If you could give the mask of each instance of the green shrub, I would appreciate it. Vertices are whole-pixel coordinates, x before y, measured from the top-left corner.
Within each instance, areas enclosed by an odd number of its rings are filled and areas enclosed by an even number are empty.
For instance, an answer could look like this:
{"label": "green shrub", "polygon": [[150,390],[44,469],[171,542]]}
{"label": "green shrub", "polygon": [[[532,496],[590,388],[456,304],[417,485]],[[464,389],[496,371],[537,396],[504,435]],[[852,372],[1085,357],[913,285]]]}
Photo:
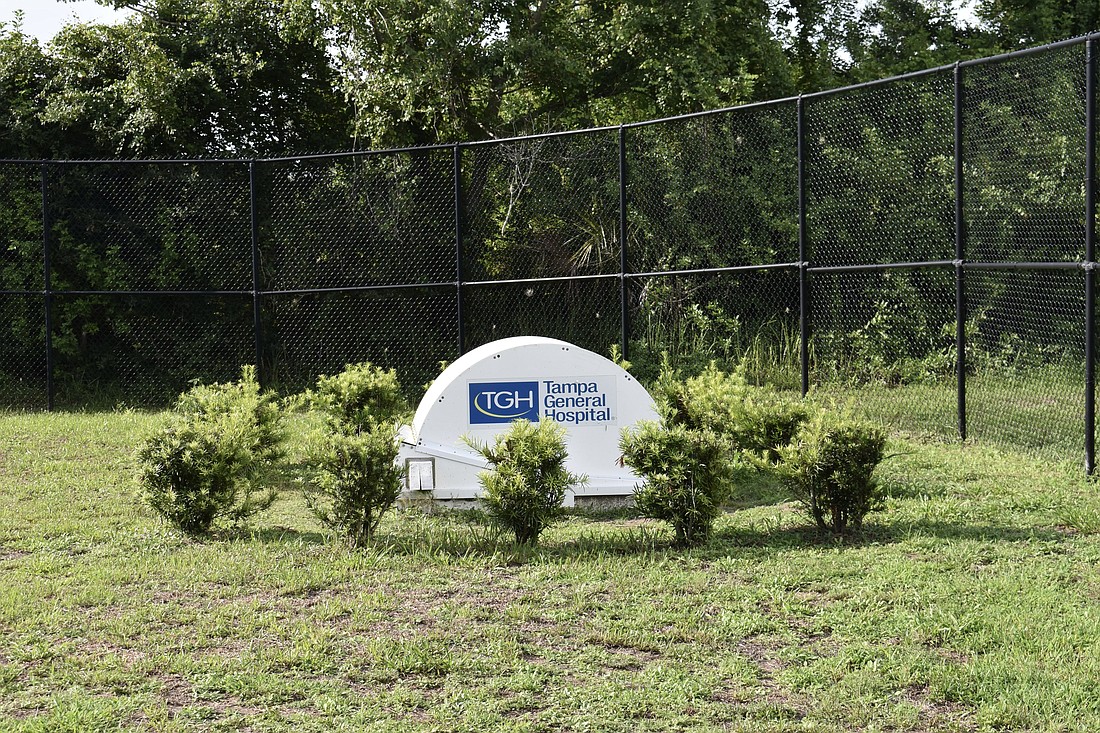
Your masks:
{"label": "green shrub", "polygon": [[350,547],[360,547],[372,538],[384,514],[399,497],[402,487],[402,471],[395,461],[399,450],[394,425],[372,424],[363,429],[327,432],[321,439],[319,448],[313,457],[317,468],[314,482],[319,491],[308,499],[309,506],[325,525],[343,535]]}
{"label": "green shrub", "polygon": [[542,531],[560,514],[565,493],[570,487],[582,485],[587,477],[572,474],[565,467],[567,452],[564,439],[565,429],[552,420],[544,419],[537,423],[521,420],[515,420],[507,431],[497,436],[492,446],[467,437],[463,439],[490,463],[491,470],[481,472],[478,477],[485,491],[483,500],[489,515],[500,525],[514,532],[517,543],[535,545]]}
{"label": "green shrub", "polygon": [[334,376],[320,376],[316,388],[308,393],[311,406],[325,414],[330,420],[342,425],[362,429],[372,424],[395,423],[408,417],[410,408],[399,383],[395,370],[386,370],[366,362],[347,365],[344,371]]}
{"label": "green shrub", "polygon": [[798,398],[779,394],[769,388],[749,385],[745,379],[743,366],[731,373],[722,372],[713,363],[699,375],[682,381],[670,369],[663,372],[654,389],[655,397],[668,424],[679,424],[698,430],[711,431],[727,439],[733,450],[767,454],[774,459],[776,449],[789,443],[808,414],[807,408]]}
{"label": "green shrub", "polygon": [[271,393],[262,393],[256,380],[254,366],[242,369],[242,379],[235,383],[196,386],[179,397],[169,425],[152,435],[138,451],[139,479],[146,499],[152,508],[185,533],[195,535],[206,534],[219,519],[241,521],[272,504],[277,493],[269,481],[273,468],[282,455],[283,430],[281,413]]}
{"label": "green shrub", "polygon": [[368,363],[349,364],[341,374],[319,377],[316,388],[307,394],[310,406],[326,415],[325,428],[315,441],[310,457],[315,471],[313,481],[318,493],[307,497],[307,503],[323,523],[343,536],[351,547],[360,547],[371,539],[383,515],[398,499],[402,486],[402,471],[395,463],[399,448],[397,433],[398,422],[408,417],[410,410],[394,370],[385,370]]}
{"label": "green shrub", "polygon": [[778,451],[777,471],[820,528],[842,534],[848,528],[859,529],[866,514],[882,506],[882,494],[873,474],[884,453],[885,437],[881,428],[854,418],[849,410],[822,408],[801,426],[793,442]]}
{"label": "green shrub", "polygon": [[624,462],[642,477],[643,481],[635,490],[634,499],[637,508],[642,515],[671,523],[675,532],[677,544],[683,546],[699,545],[707,539],[724,502],[730,497],[735,473],[729,442],[711,430],[699,430],[680,423],[644,421],[632,429],[624,429],[620,442]]}

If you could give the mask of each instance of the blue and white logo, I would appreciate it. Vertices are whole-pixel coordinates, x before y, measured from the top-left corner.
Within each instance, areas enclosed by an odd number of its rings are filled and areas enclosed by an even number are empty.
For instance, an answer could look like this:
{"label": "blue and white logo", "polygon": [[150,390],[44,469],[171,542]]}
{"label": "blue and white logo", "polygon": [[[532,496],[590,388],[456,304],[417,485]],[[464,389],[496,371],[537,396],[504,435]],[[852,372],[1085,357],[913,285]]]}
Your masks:
{"label": "blue and white logo", "polygon": [[537,381],[514,382],[469,383],[469,420],[471,425],[507,423],[517,419],[526,419],[536,423],[539,419],[539,385]]}

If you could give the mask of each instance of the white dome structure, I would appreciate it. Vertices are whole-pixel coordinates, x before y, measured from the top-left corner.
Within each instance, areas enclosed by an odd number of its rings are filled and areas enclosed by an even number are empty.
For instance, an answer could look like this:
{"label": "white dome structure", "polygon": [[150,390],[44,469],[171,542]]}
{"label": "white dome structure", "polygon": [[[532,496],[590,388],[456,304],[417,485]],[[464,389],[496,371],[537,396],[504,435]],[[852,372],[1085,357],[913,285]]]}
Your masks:
{"label": "white dome structure", "polygon": [[[658,416],[651,396],[630,374],[609,359],[561,340],[539,337],[513,337],[488,343],[467,353],[446,368],[427,390],[417,409],[412,424],[401,429],[402,445],[399,459],[406,471],[406,490],[413,496],[428,493],[436,500],[477,499],[482,493],[477,474],[488,467],[484,459],[461,440],[464,435],[485,444],[507,429],[513,420],[524,418],[534,422],[551,418],[565,427],[569,471],[588,476],[588,483],[577,490],[575,496],[630,496],[639,478],[620,464],[619,438],[621,429]],[[575,495],[568,494],[565,503],[572,506]]]}

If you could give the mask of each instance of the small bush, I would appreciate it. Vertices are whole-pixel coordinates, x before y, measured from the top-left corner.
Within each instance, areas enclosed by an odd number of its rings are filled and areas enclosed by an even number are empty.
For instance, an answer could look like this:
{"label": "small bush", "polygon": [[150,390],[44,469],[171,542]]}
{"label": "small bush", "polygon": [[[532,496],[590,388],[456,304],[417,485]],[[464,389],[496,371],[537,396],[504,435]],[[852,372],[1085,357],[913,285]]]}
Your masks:
{"label": "small bush", "polygon": [[314,481],[321,495],[308,498],[310,507],[325,525],[343,535],[351,548],[361,547],[372,538],[384,514],[399,497],[402,487],[402,472],[395,462],[399,449],[394,426],[385,424],[373,424],[366,428],[347,432],[330,432],[323,437],[315,456],[317,471]]}
{"label": "small bush", "polygon": [[395,423],[407,417],[410,412],[410,408],[399,383],[395,370],[386,370],[366,362],[347,365],[344,371],[334,376],[320,376],[316,388],[308,393],[310,404],[336,423],[361,429],[373,424]]}
{"label": "small bush", "polygon": [[854,418],[849,410],[821,409],[801,426],[793,442],[778,451],[777,471],[820,528],[842,534],[849,528],[859,529],[866,514],[881,507],[882,493],[872,474],[884,454],[885,436],[880,428]]}
{"label": "small bush", "polygon": [[749,385],[745,379],[743,366],[731,373],[722,372],[712,363],[702,374],[682,381],[670,370],[663,371],[655,389],[655,396],[668,423],[679,424],[698,430],[709,430],[727,439],[733,450],[767,454],[774,459],[777,448],[789,443],[808,414],[806,407],[799,399],[777,393],[769,388]]}
{"label": "small bush", "polygon": [[272,393],[261,393],[253,366],[242,369],[242,379],[235,383],[196,386],[179,397],[169,425],[151,436],[138,451],[139,480],[149,505],[176,527],[190,535],[206,534],[219,519],[240,521],[273,504],[277,491],[268,482],[273,466],[282,456],[283,431],[281,415]]}
{"label": "small bush", "polygon": [[463,439],[490,463],[492,470],[480,472],[479,479],[485,491],[483,499],[488,513],[497,523],[513,532],[518,544],[534,545],[543,530],[559,515],[566,490],[584,484],[586,477],[572,474],[565,467],[567,452],[564,440],[565,429],[551,420],[545,419],[537,423],[521,420],[515,420],[507,431],[497,436],[493,445],[480,443],[468,437]]}
{"label": "small bush", "polygon": [[341,534],[352,548],[361,546],[371,539],[382,517],[398,498],[402,487],[402,471],[395,463],[399,448],[397,437],[398,422],[408,416],[409,408],[394,370],[385,370],[365,362],[350,365],[337,376],[320,376],[316,388],[307,394],[310,405],[326,416],[326,426],[310,453],[316,470],[313,482],[319,493],[308,498],[308,504],[325,525]]}
{"label": "small bush", "polygon": [[671,523],[675,532],[677,544],[683,546],[699,545],[707,539],[724,503],[731,494],[735,469],[730,457],[731,450],[728,441],[710,430],[695,429],[679,423],[645,421],[623,431],[620,442],[624,462],[644,479],[634,493],[635,505],[642,515]]}

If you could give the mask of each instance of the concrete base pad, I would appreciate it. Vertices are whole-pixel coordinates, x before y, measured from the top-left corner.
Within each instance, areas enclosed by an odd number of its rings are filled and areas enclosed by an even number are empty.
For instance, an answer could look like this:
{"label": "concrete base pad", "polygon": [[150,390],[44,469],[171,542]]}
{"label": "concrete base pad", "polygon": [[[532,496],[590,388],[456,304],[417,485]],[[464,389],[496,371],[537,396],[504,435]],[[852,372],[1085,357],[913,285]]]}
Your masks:
{"label": "concrete base pad", "polygon": [[[484,509],[479,499],[464,499],[434,500],[429,490],[421,492],[404,492],[398,500],[397,507],[407,509],[420,509],[427,513],[440,510],[457,511]],[[588,511],[608,511],[634,507],[633,496],[615,496],[593,495],[593,496],[575,496],[575,508]]]}

